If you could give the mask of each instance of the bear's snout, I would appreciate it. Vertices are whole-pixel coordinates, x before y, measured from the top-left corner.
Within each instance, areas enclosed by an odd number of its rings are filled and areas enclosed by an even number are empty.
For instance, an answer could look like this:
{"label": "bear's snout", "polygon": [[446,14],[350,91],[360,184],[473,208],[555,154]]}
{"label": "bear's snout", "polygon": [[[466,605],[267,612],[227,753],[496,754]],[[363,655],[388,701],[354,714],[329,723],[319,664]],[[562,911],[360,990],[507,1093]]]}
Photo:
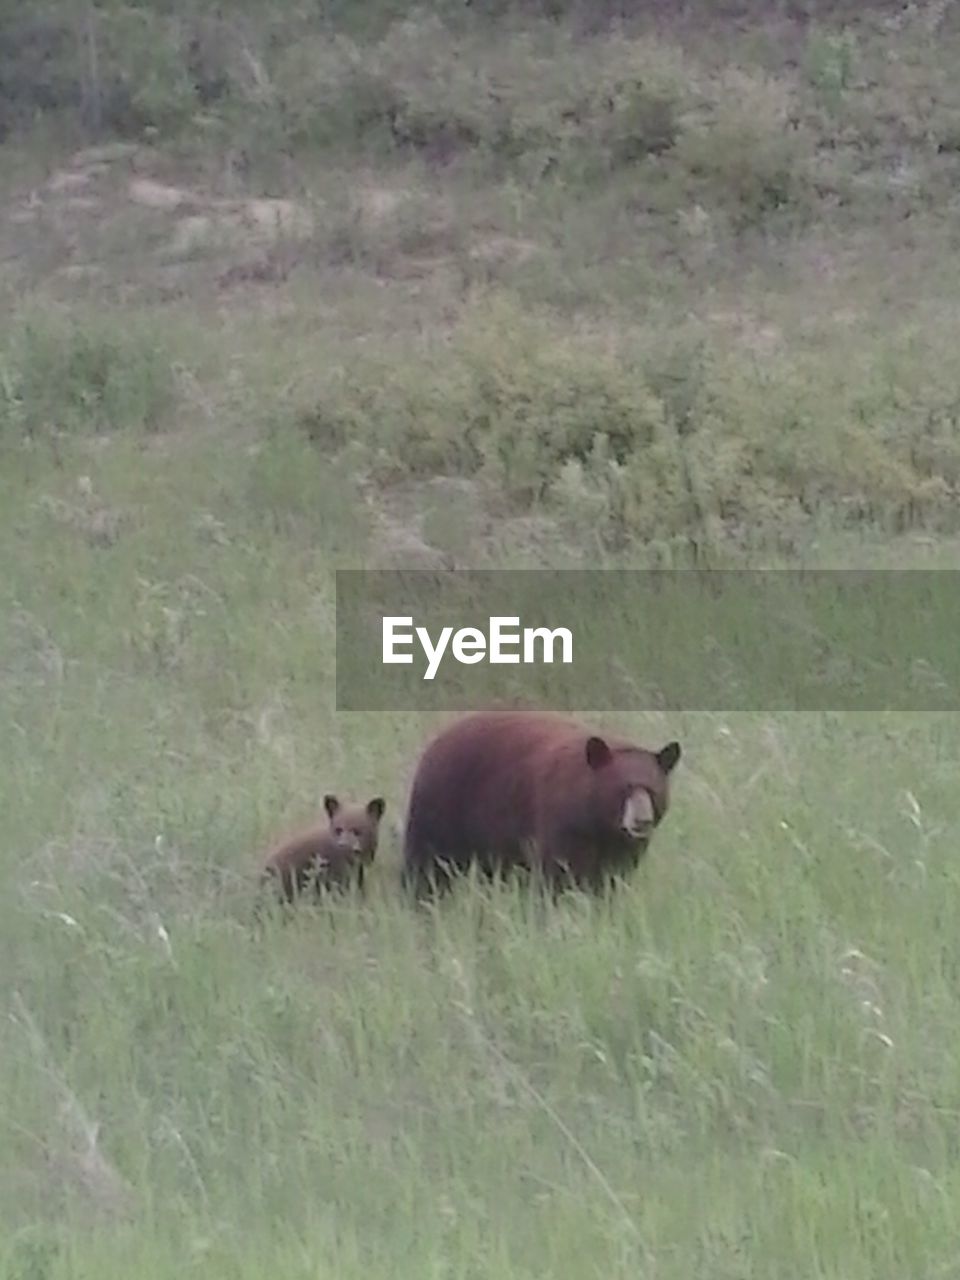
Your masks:
{"label": "bear's snout", "polygon": [[632,840],[643,841],[649,840],[655,824],[655,814],[651,798],[646,791],[638,790],[630,795],[625,804],[621,819],[621,828]]}

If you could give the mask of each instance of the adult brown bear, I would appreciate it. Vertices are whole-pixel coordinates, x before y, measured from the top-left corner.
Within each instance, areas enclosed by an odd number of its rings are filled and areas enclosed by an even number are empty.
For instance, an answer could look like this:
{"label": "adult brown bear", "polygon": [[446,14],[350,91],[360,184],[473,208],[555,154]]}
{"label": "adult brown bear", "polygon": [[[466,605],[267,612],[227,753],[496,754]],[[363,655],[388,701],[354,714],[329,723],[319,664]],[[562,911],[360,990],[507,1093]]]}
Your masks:
{"label": "adult brown bear", "polygon": [[552,715],[519,711],[497,711],[472,714],[443,729],[425,748],[416,771],[408,809],[403,854],[405,883],[420,896],[432,886],[446,888],[452,871],[463,871],[473,862],[488,875],[522,865],[539,871],[557,888],[567,883],[598,890],[611,878],[635,868],[669,806],[669,777],[681,756],[680,744],[671,741],[656,753],[619,738],[596,736],[575,722]]}

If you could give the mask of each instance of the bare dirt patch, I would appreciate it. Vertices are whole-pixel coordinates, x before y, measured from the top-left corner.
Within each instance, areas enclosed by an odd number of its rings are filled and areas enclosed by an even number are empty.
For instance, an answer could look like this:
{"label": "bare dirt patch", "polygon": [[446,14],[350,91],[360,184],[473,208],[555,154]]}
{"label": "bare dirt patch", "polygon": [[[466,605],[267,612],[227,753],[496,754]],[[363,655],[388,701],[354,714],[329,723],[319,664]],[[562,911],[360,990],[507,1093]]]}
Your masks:
{"label": "bare dirt patch", "polygon": [[135,203],[151,208],[172,211],[180,210],[185,206],[197,207],[198,202],[194,194],[185,189],[157,182],[147,178],[135,178],[128,183],[127,192],[129,199]]}
{"label": "bare dirt patch", "polygon": [[[308,240],[316,228],[313,213],[303,203],[285,198],[257,197],[228,199],[193,186],[162,180],[154,174],[162,166],[162,157],[145,147],[119,145],[78,151],[41,184],[22,194],[4,211],[7,228],[55,225],[69,230],[73,251],[69,269],[75,274],[96,266],[98,254],[118,245],[142,240],[144,268],[149,268],[151,258],[156,263],[224,254],[242,258],[280,243],[289,244]],[[109,220],[110,246],[102,245],[102,231]],[[13,245],[13,252],[29,255],[29,245]]]}

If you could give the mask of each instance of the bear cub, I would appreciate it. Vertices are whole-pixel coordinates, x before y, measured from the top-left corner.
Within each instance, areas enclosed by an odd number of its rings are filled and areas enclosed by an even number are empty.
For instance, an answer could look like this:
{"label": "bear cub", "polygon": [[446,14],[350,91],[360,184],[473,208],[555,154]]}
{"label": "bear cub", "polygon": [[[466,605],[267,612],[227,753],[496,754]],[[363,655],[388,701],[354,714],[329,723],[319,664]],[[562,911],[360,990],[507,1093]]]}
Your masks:
{"label": "bear cub", "polygon": [[378,796],[364,805],[343,805],[336,795],[327,794],[323,802],[328,824],[320,823],[290,836],[273,848],[266,860],[261,878],[261,884],[272,883],[278,888],[281,898],[290,903],[312,885],[317,897],[326,889],[344,888],[352,883],[363,891],[365,870],[372,865],[377,851],[380,822],[385,810],[385,801]]}

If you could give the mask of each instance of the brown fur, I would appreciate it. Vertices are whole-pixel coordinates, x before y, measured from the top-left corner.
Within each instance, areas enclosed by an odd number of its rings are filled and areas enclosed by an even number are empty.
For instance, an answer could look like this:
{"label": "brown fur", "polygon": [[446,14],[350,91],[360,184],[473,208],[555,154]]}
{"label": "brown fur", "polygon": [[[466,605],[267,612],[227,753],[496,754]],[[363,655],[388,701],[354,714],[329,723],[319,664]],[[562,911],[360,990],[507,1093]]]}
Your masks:
{"label": "brown fur", "polygon": [[364,872],[374,861],[378,844],[379,826],[385,807],[384,801],[377,797],[364,806],[342,806],[336,796],[328,795],[323,799],[327,820],[289,836],[272,849],[265,862],[260,882],[276,884],[282,897],[290,903],[312,884],[318,894],[325,889],[345,887],[354,882],[361,891],[364,886]]}
{"label": "brown fur", "polygon": [[[445,728],[428,744],[419,761],[410,797],[404,844],[404,881],[422,894],[431,882],[446,888],[450,871],[463,871],[473,862],[488,875],[522,865],[541,871],[549,882],[599,888],[614,876],[634,869],[670,805],[668,776],[681,756],[680,745],[672,742],[656,753],[619,738],[598,738],[575,722],[540,713],[497,711],[470,715]],[[624,805],[630,794],[652,809],[652,819],[639,839],[628,835],[619,824]]]}

